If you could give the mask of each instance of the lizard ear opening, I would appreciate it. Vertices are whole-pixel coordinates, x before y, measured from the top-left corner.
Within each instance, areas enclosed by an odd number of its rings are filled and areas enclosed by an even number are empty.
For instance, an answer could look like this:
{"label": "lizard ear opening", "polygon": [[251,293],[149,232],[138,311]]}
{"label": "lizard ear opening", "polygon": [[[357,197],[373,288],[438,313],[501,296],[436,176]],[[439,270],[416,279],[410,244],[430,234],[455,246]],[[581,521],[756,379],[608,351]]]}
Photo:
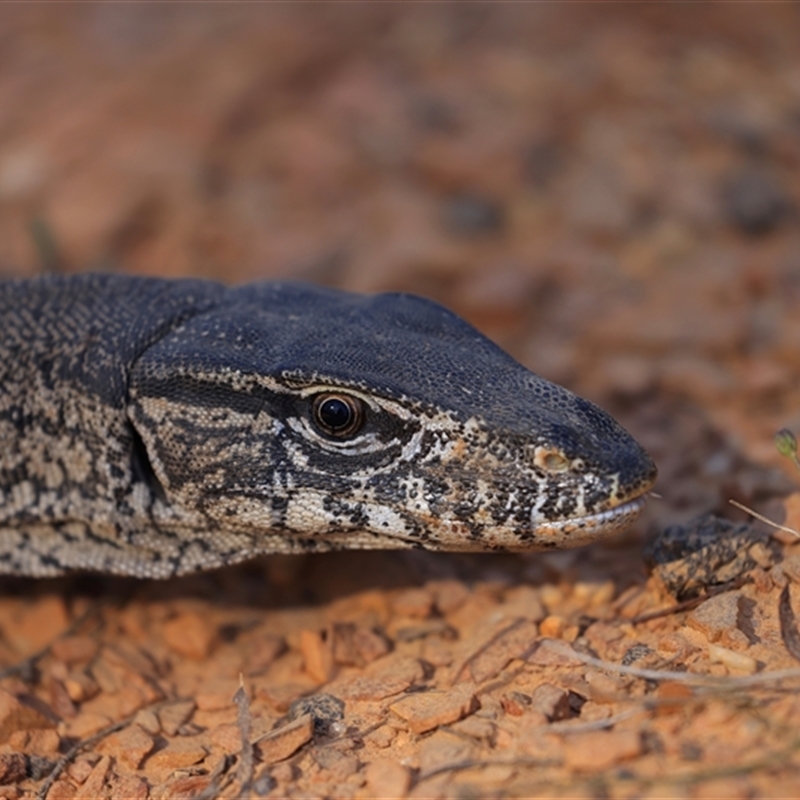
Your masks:
{"label": "lizard ear opening", "polygon": [[138,431],[131,424],[130,428],[131,442],[131,470],[133,482],[144,483],[156,498],[166,502],[166,495],[163,487],[157,477],[149,457],[146,446]]}

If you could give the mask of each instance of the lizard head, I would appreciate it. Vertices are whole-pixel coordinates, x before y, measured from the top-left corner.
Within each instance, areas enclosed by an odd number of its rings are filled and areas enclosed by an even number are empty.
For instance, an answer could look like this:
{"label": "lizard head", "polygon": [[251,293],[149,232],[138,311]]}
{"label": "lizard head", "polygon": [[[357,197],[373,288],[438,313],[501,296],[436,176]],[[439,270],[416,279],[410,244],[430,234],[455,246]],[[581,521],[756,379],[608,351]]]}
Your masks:
{"label": "lizard head", "polygon": [[402,294],[364,296],[299,285],[271,283],[228,290],[216,307],[185,321],[141,354],[130,375],[128,412],[154,483],[151,514],[162,529],[184,525],[209,532],[203,547],[220,548],[219,564],[262,552],[381,547],[420,547],[445,550],[525,550],[582,545],[623,529],[637,517],[657,472],[647,453],[605,411],[530,372],[464,321],[433,302]]}

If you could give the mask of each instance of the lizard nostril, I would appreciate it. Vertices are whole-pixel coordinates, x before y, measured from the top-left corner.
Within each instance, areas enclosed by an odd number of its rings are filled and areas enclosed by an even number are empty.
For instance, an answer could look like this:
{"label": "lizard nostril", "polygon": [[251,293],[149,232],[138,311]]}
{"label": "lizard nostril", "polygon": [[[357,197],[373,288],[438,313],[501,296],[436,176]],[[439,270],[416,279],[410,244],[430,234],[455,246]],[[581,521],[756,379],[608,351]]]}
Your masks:
{"label": "lizard nostril", "polygon": [[569,467],[569,463],[566,457],[560,452],[556,450],[538,447],[534,453],[534,461],[535,465],[549,472],[565,472]]}

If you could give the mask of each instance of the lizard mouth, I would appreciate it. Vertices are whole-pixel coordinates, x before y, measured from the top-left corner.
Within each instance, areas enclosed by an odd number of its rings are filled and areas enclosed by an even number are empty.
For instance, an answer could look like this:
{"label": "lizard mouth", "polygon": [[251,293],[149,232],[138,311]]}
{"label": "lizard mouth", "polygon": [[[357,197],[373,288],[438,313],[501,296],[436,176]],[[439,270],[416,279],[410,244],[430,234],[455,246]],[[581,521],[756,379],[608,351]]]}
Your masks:
{"label": "lizard mouth", "polygon": [[442,518],[432,521],[432,527],[446,531],[447,541],[437,545],[427,544],[432,549],[442,549],[466,551],[494,550],[512,552],[575,548],[600,541],[629,528],[640,515],[646,503],[646,495],[643,494],[611,508],[596,513],[549,521],[535,520],[529,529],[512,526],[501,526],[484,529],[478,537],[470,536],[464,523]]}
{"label": "lizard mouth", "polygon": [[557,548],[577,547],[600,540],[626,529],[636,521],[646,504],[646,496],[642,495],[617,506],[597,513],[554,521],[540,522],[535,527],[534,536],[538,545],[547,548]]}

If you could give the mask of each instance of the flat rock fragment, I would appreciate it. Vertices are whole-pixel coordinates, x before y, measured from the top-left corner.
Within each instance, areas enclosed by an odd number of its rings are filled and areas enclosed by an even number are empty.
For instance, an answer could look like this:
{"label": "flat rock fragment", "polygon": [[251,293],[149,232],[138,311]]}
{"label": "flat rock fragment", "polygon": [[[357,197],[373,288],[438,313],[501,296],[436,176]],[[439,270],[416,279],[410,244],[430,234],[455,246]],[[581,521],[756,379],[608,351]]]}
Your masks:
{"label": "flat rock fragment", "polygon": [[271,732],[254,743],[255,750],[261,761],[267,764],[275,763],[289,757],[313,738],[314,730],[314,722],[311,714],[306,714]]}
{"label": "flat rock fragment", "polygon": [[481,705],[476,695],[474,684],[464,683],[446,691],[435,691],[415,693],[393,703],[390,708],[394,713],[405,721],[414,733],[420,734],[442,725],[448,724],[476,711]]}

